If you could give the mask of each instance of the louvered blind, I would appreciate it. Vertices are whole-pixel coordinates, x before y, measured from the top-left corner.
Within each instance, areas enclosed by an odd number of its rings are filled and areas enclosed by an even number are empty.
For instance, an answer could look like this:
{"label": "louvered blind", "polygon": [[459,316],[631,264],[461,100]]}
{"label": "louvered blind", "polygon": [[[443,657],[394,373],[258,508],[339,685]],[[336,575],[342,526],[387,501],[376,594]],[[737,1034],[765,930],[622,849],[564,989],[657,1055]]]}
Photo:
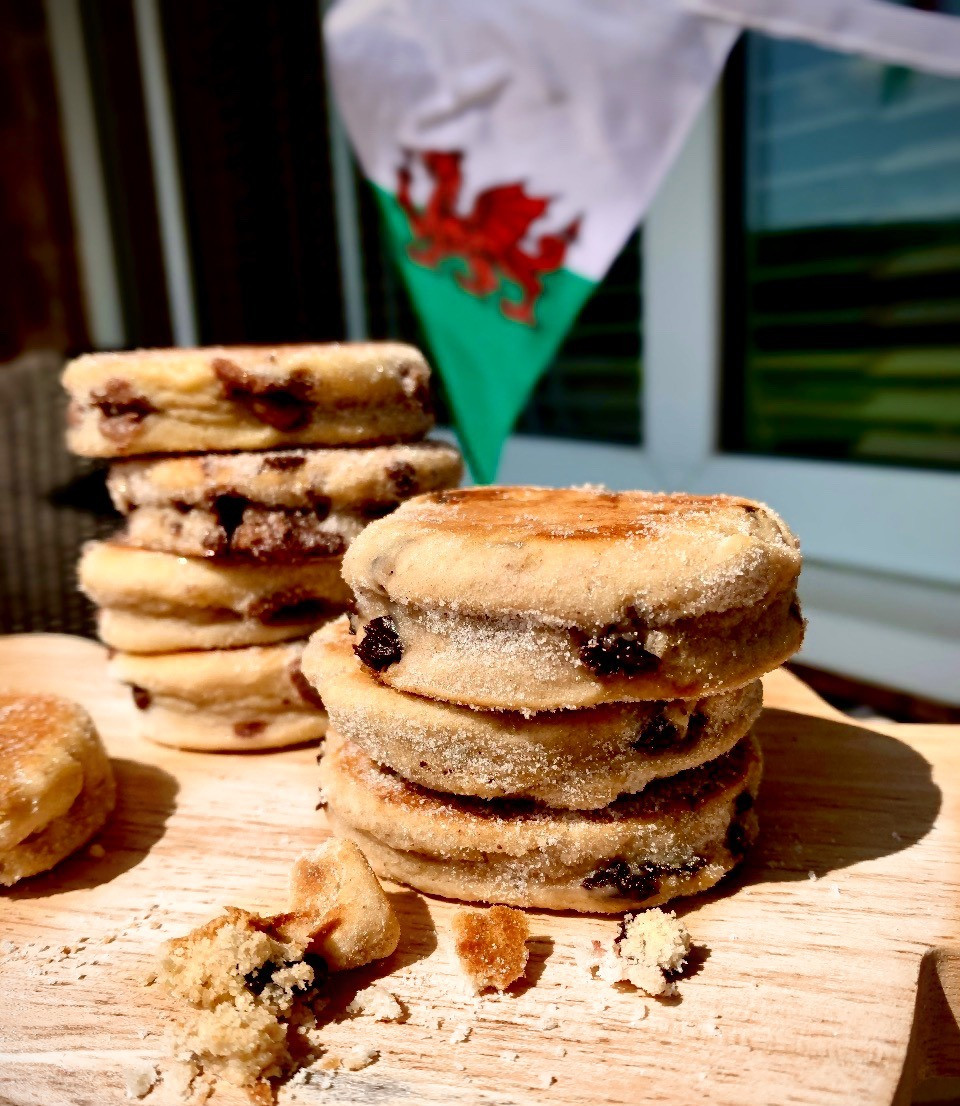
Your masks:
{"label": "louvered blind", "polygon": [[728,268],[725,439],[727,447],[752,452],[960,468],[960,83],[813,47],[750,35],[731,69],[726,102],[726,149],[734,148],[727,242]]}

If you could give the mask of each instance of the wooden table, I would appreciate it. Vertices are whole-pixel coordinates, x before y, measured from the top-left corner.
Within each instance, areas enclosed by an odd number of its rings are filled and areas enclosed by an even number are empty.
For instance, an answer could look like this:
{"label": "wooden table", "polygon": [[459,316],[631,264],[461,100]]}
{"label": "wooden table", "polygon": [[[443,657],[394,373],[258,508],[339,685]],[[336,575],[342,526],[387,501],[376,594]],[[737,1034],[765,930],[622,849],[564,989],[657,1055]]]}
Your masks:
{"label": "wooden table", "polygon": [[[767,707],[759,725],[768,765],[760,803],[762,838],[742,873],[708,896],[679,905],[698,948],[693,975],[681,983],[680,1001],[657,1002],[588,978],[575,956],[591,939],[611,940],[617,924],[611,919],[536,913],[528,983],[500,1000],[474,1000],[462,981],[449,945],[451,904],[391,887],[404,933],[395,957],[341,980],[324,1033],[333,1052],[361,1040],[381,1050],[379,1061],[362,1071],[280,1092],[280,1101],[357,1103],[650,1104],[908,1103],[919,1080],[960,1076],[960,734],[957,727],[852,723],[783,671],[766,678]],[[239,755],[188,753],[151,746],[134,738],[128,696],[105,677],[103,649],[92,642],[52,634],[0,638],[0,684],[72,695],[91,710],[111,751],[120,784],[119,808],[101,836],[104,857],[82,853],[0,898],[0,982],[0,1102],[17,1106],[107,1106],[125,1101],[123,1069],[140,1059],[163,1065],[163,998],[140,983],[161,939],[184,932],[228,903],[281,909],[292,857],[325,837],[322,815],[316,812],[315,750]],[[406,1023],[348,1019],[342,1008],[352,992],[378,978],[408,1009]],[[180,1100],[163,1081],[144,1101],[151,1105]],[[243,1096],[228,1088],[216,1101],[242,1103]],[[941,1098],[958,1085],[940,1082]]]}

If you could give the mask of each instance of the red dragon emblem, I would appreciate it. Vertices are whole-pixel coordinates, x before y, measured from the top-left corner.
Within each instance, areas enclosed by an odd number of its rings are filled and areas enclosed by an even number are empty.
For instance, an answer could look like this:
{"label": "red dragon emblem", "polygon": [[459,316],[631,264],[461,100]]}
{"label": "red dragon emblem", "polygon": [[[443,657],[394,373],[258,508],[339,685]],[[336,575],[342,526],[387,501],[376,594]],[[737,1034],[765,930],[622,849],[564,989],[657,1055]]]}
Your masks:
{"label": "red dragon emblem", "polygon": [[[459,258],[467,264],[466,272],[457,272],[455,279],[462,290],[481,298],[496,292],[504,281],[516,282],[523,295],[519,302],[501,296],[499,306],[504,317],[533,327],[535,307],[543,290],[543,276],[561,268],[569,244],[577,238],[581,220],[577,218],[557,234],[542,234],[525,249],[524,241],[531,226],[546,213],[552,200],[528,195],[522,182],[500,185],[478,192],[471,211],[465,216],[456,212],[462,186],[462,152],[422,151],[418,155],[405,150],[405,159],[397,173],[397,199],[415,238],[406,251],[413,262],[433,269],[446,259]],[[414,207],[410,193],[413,160],[417,155],[434,186],[423,208]]]}

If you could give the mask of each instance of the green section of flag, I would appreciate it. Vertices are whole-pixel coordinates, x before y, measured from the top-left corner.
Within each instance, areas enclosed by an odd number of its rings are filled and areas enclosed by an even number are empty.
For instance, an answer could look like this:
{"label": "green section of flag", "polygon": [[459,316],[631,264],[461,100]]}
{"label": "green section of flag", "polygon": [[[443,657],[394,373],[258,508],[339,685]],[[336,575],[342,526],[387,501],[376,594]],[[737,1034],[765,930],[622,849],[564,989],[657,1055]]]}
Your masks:
{"label": "green section of flag", "polygon": [[454,278],[457,271],[467,271],[467,262],[456,259],[445,261],[435,270],[411,262],[406,250],[413,237],[406,217],[392,194],[374,185],[397,261],[428,338],[435,365],[442,376],[452,408],[459,439],[473,476],[479,483],[490,483],[495,479],[502,446],[542,374],[596,283],[563,269],[544,277],[544,290],[536,306],[537,325],[531,326],[506,319],[499,310],[500,297],[520,300],[519,288],[509,283],[483,299],[463,291]]}

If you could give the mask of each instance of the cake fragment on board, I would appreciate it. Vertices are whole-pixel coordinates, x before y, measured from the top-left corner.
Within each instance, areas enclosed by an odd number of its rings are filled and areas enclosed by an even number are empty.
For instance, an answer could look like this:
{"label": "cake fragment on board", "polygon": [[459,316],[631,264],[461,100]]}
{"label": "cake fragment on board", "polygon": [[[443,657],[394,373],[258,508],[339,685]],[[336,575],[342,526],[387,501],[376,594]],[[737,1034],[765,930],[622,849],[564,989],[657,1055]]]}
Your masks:
{"label": "cake fragment on board", "polygon": [[316,1027],[316,1016],[324,1003],[324,985],[330,972],[353,968],[393,953],[399,938],[399,925],[390,903],[358,849],[349,843],[333,840],[298,858],[291,875],[290,911],[264,916],[235,906],[165,946],[156,980],[176,1002],[174,1055],[187,1059],[197,1072],[247,1088],[256,1099],[272,1102],[272,1083],[285,1079],[313,1058],[305,1031]]}
{"label": "cake fragment on board", "polygon": [[624,982],[633,984],[638,990],[652,996],[667,997],[676,993],[675,977],[683,968],[691,946],[691,939],[685,925],[674,913],[655,908],[638,913],[625,915],[618,934],[609,949],[604,950],[600,942],[595,941],[586,962],[592,974],[611,984]]}
{"label": "cake fragment on board", "polygon": [[460,910],[454,916],[452,922],[455,938],[455,948],[462,968],[477,992],[490,988],[502,991],[524,976],[529,954],[526,943],[530,934],[529,920],[521,911],[500,905],[496,905],[486,910]]}

